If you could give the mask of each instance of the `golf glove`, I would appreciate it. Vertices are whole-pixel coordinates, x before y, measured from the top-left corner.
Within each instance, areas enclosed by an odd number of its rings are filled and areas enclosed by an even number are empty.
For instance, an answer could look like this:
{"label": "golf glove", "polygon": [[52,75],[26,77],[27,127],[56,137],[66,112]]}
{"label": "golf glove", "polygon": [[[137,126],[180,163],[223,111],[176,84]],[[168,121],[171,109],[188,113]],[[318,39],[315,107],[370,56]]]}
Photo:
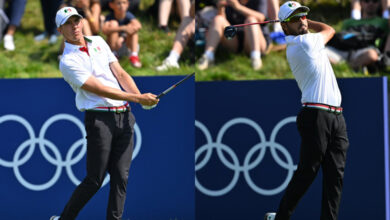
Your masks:
{"label": "golf glove", "polygon": [[157,105],[156,103],[155,105],[149,106],[145,105],[141,105],[143,109],[148,110],[150,110],[156,107]]}

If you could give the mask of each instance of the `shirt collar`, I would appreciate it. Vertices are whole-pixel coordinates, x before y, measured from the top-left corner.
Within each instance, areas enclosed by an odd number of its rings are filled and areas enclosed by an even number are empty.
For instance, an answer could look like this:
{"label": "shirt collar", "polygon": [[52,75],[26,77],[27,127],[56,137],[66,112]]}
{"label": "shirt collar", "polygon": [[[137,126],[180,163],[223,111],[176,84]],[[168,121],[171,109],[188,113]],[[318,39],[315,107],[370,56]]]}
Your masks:
{"label": "shirt collar", "polygon": [[[72,44],[65,41],[65,50],[70,51],[71,51],[79,50],[80,47],[84,47],[83,46],[77,45]],[[86,42],[88,47],[92,44],[92,40],[91,39],[84,36],[84,38]]]}

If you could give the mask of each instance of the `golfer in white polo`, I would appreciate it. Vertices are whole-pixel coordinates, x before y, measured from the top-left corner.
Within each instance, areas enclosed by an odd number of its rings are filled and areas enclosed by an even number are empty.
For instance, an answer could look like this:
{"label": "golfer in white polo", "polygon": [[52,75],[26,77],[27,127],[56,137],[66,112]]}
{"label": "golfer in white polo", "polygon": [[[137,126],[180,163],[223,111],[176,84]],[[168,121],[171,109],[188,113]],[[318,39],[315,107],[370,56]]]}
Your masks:
{"label": "golfer in white polo", "polygon": [[155,106],[158,102],[156,95],[149,93],[141,94],[131,76],[124,71],[106,43],[100,36],[83,36],[82,31],[83,24],[81,15],[72,6],[59,9],[56,15],[56,24],[60,33],[65,37],[65,48],[60,63],[60,69],[65,79],[76,93],[76,106],[81,111],[85,111],[85,125],[87,136],[87,174],[83,181],[75,190],[60,216],[52,216],[51,220],[74,220],[80,211],[102,185],[106,172],[110,173],[110,192],[106,216],[106,220],[121,220],[124,207],[129,170],[133,151],[133,138],[135,118],[131,112],[128,101],[138,103],[144,106]]}
{"label": "golfer in white polo", "polygon": [[[347,150],[349,145],[345,121],[342,113],[341,102],[341,96],[335,76],[325,50],[325,44],[333,37],[335,30],[331,27],[323,23],[313,21],[306,18],[310,8],[301,5],[294,1],[289,1],[280,6],[279,17],[283,30],[286,35],[287,51],[287,59],[293,74],[302,93],[302,108],[297,117],[297,124],[301,139],[300,157],[297,169],[290,182],[280,203],[277,213],[266,213],[265,220],[289,220],[298,203],[315,178],[320,167],[323,171],[323,180],[321,220],[337,220],[342,189]],[[310,33],[309,29],[313,30],[317,33]]]}

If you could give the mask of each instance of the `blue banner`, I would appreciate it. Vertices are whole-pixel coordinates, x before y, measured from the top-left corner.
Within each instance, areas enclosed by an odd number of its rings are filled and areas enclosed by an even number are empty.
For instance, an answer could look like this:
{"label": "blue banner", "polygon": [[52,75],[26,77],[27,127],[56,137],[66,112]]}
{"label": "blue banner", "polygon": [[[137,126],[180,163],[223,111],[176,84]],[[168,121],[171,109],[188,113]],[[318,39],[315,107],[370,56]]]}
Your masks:
{"label": "blue banner", "polygon": [[[1,107],[0,112],[0,197],[0,219],[48,219],[53,215],[59,215],[75,188],[85,176],[85,132],[83,124],[83,114],[76,109],[74,91],[61,79],[30,79],[28,80],[0,80]],[[142,220],[195,219],[194,162],[194,79],[186,82],[162,98],[157,107],[149,111],[142,110],[139,105],[131,104],[132,110],[136,118],[134,155],[130,170],[126,204],[123,219]],[[107,175],[103,186],[81,212],[78,220],[105,219],[109,188]],[[160,93],[174,83],[180,80],[181,76],[170,77],[134,77],[139,89],[144,92]]]}
{"label": "blue banner", "polygon": [[[300,139],[296,126],[296,117],[301,107],[301,94],[294,80],[265,80],[260,81],[226,82],[201,82],[196,84],[195,173],[196,199],[196,219],[231,220],[243,219],[248,220],[263,219],[265,212],[276,212],[282,195],[296,168],[299,157]],[[346,120],[350,146],[347,156],[347,163],[345,171],[344,186],[339,215],[339,220],[364,219],[389,219],[389,188],[387,94],[387,78],[366,78],[364,79],[339,79],[339,85],[343,99],[344,116]],[[292,219],[299,220],[320,219],[322,190],[321,171],[298,205]]]}

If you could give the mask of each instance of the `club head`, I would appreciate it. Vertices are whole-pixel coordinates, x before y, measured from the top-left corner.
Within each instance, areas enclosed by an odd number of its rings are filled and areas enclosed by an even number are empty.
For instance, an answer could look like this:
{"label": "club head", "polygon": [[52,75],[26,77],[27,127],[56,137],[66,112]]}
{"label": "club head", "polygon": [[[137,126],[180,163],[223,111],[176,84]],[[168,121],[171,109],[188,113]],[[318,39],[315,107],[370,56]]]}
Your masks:
{"label": "club head", "polygon": [[227,26],[226,28],[225,26],[224,32],[224,36],[229,40],[231,39],[236,35],[237,31],[237,27],[231,26]]}

